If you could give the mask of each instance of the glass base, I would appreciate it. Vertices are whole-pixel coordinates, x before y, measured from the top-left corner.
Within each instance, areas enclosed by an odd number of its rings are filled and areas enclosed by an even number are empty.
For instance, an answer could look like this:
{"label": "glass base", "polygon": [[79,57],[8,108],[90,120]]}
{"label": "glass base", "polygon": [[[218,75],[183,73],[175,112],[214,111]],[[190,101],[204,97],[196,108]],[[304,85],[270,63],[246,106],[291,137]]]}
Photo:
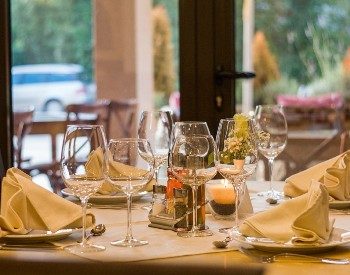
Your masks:
{"label": "glass base", "polygon": [[143,210],[149,211],[148,212],[152,210],[152,205],[150,204],[146,205],[145,205],[140,208]]}
{"label": "glass base", "polygon": [[181,237],[186,238],[197,237],[201,237],[212,236],[213,234],[213,232],[211,230],[207,229],[203,230],[199,230],[189,231],[182,231],[177,233],[178,236]]}
{"label": "glass base", "polygon": [[266,191],[257,193],[258,196],[266,198],[271,198],[279,200],[284,199],[285,197],[283,192],[277,191],[273,190],[275,191],[268,190],[270,191]]}
{"label": "glass base", "polygon": [[113,240],[110,244],[114,246],[125,247],[136,247],[146,245],[148,244],[148,241],[143,240],[139,240],[132,238],[130,239],[126,239],[114,241]]}
{"label": "glass base", "polygon": [[221,228],[218,230],[221,234],[222,233],[228,234],[229,232],[232,228],[233,227],[229,227],[227,228]]}
{"label": "glass base", "polygon": [[106,249],[104,246],[95,244],[91,244],[87,243],[83,245],[84,244],[78,243],[80,244],[75,244],[66,246],[64,249],[65,250],[71,253],[76,254],[80,254],[96,252],[103,251]]}

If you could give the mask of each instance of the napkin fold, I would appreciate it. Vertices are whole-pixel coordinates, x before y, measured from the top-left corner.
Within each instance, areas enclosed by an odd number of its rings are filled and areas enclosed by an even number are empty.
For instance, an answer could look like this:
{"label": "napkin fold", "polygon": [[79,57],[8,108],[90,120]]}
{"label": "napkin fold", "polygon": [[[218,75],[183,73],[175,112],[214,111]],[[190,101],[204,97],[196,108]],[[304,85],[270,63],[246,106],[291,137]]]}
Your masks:
{"label": "napkin fold", "polygon": [[[2,181],[1,206],[0,215],[0,237],[10,233],[17,234],[25,234],[34,229],[48,230],[54,232],[63,228],[77,228],[82,226],[82,212],[80,206],[68,201],[32,182],[31,177],[26,174],[22,171],[16,168],[9,168],[6,174]],[[87,214],[87,226],[91,226],[95,220],[93,214]]]}
{"label": "napkin fold", "polygon": [[291,176],[285,180],[286,183],[284,187],[284,194],[291,197],[295,197],[308,192],[312,179],[321,182],[327,189],[331,197],[337,200],[350,200],[350,150],[344,153],[337,156],[333,158],[318,164],[310,168]]}
{"label": "napkin fold", "polygon": [[[140,169],[119,162],[113,161],[109,162],[108,172],[111,176],[116,177],[133,175],[135,176],[142,175],[148,172],[146,170]],[[87,175],[90,176],[100,176],[103,172],[102,170],[103,156],[104,158],[102,148],[98,148],[90,154],[89,159],[85,166]],[[106,180],[98,191],[98,193],[106,195],[118,192],[123,192],[117,186],[113,185],[110,181]],[[141,191],[152,191],[153,187],[155,183],[155,179],[152,179]]]}
{"label": "napkin fold", "polygon": [[294,244],[309,244],[326,243],[328,240],[333,227],[334,220],[329,221],[329,206],[328,193],[325,187],[319,182],[313,181],[307,193],[293,199],[286,201],[275,207],[264,212],[259,213],[246,219],[240,226],[240,231],[244,236],[268,238],[276,242],[281,242],[285,243],[290,241]]}

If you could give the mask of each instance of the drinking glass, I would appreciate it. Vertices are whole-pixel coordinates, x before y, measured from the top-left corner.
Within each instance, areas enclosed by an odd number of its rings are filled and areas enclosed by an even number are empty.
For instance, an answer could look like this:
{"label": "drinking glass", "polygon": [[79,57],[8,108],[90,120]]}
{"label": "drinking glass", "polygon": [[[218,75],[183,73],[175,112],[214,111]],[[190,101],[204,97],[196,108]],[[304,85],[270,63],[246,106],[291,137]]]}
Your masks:
{"label": "drinking glass", "polygon": [[259,151],[263,156],[267,158],[268,162],[269,170],[269,191],[260,193],[258,194],[265,197],[268,199],[278,200],[283,198],[284,196],[283,192],[278,192],[273,189],[272,180],[274,159],[283,151],[286,146],[287,142],[287,132],[288,132],[286,119],[284,114],[283,107],[278,105],[257,105],[255,112],[255,125],[258,136],[258,147]]}
{"label": "drinking glass", "polygon": [[234,131],[240,129],[241,125],[231,118],[227,119],[221,119],[218,128],[216,140],[218,151],[217,168],[219,173],[233,185],[236,194],[235,203],[235,224],[233,228],[230,228],[229,233],[238,233],[239,221],[238,207],[240,202],[240,196],[244,193],[245,187],[246,179],[253,174],[256,168],[258,160],[258,154],[253,120],[247,118],[245,130],[247,134],[247,137],[242,144],[238,146],[239,150],[244,150],[241,148],[245,148],[241,157],[237,159],[230,154],[232,146],[233,148],[237,141],[232,139]]}
{"label": "drinking glass", "polygon": [[206,122],[198,121],[185,121],[181,122],[176,122],[173,129],[172,134],[172,142],[174,142],[175,138],[180,135],[186,135],[184,136],[197,134],[202,135],[210,135],[210,132],[208,126]]}
{"label": "drinking glass", "polygon": [[192,207],[193,205],[192,213],[193,221],[191,230],[178,232],[178,236],[183,237],[200,237],[209,236],[213,234],[210,230],[206,229],[204,230],[200,230],[197,223],[197,195],[198,187],[204,184],[215,176],[217,172],[215,165],[217,157],[217,151],[214,139],[209,135],[180,135],[175,140],[171,151],[170,164],[171,169],[174,175],[185,184],[190,186],[192,189]]}
{"label": "drinking glass", "polygon": [[[105,135],[103,126],[99,125],[68,125],[64,138],[60,164],[61,174],[65,184],[72,192],[76,196],[80,199],[82,207],[82,242],[65,247],[69,252],[81,254],[82,253],[93,252],[105,250],[104,246],[88,243],[85,236],[86,228],[86,207],[89,198],[99,190],[106,177],[106,152],[107,148]],[[99,151],[103,156],[102,161],[95,164],[93,171],[88,168],[91,155]]]}
{"label": "drinking glass", "polygon": [[173,125],[172,119],[170,113],[165,111],[143,111],[140,120],[138,128],[138,138],[148,140],[152,149],[154,157],[154,162],[151,160],[152,163],[154,163],[154,170],[156,182],[158,185],[158,175],[160,166],[167,162],[169,152],[172,127]]}
{"label": "drinking glass", "polygon": [[124,138],[120,139],[111,139],[108,146],[108,161],[109,169],[112,165],[114,167],[112,168],[119,167],[119,173],[108,173],[108,180],[114,185],[120,188],[127,196],[127,232],[124,239],[110,242],[112,245],[126,247],[134,247],[148,244],[148,242],[144,240],[138,240],[134,238],[132,234],[131,213],[132,195],[145,187],[148,182],[153,178],[154,172],[154,165],[152,162],[154,158],[151,147],[148,141],[144,139],[130,138]]}

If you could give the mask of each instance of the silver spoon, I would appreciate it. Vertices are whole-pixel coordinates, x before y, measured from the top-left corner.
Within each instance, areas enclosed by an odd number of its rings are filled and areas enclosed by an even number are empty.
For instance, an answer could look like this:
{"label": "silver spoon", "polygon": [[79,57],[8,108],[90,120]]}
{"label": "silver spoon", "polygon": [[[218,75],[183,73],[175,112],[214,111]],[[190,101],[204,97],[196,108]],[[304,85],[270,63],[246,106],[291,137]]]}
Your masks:
{"label": "silver spoon", "polygon": [[213,245],[217,248],[218,248],[222,249],[227,247],[230,241],[231,241],[233,240],[229,237],[226,237],[224,240],[220,241],[213,241]]}
{"label": "silver spoon", "polygon": [[277,202],[277,199],[273,198],[269,197],[271,198],[267,198],[266,200],[269,204],[274,205],[272,204],[277,204],[278,200]]}
{"label": "silver spoon", "polygon": [[101,236],[106,230],[106,228],[104,224],[99,224],[95,226],[91,229],[91,230],[89,235],[86,237],[86,241],[87,240],[93,236]]}

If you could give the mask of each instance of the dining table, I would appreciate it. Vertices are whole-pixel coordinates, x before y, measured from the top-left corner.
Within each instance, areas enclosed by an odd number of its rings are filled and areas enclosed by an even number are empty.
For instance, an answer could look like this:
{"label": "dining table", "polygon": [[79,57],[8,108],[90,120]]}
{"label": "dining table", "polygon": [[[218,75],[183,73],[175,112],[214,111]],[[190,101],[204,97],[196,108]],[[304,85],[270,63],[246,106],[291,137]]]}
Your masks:
{"label": "dining table", "polygon": [[[286,178],[318,163],[326,160],[338,154],[342,153],[341,146],[341,138],[342,132],[336,129],[319,129],[315,130],[311,129],[302,129],[300,130],[292,129],[288,131],[288,141],[286,147],[276,159],[276,161],[282,161],[285,170],[281,178]],[[263,157],[265,178],[269,175],[268,160]]]}
{"label": "dining table", "polygon": [[[174,231],[149,227],[148,212],[141,207],[151,201],[151,196],[149,193],[134,200],[132,212],[133,233],[136,237],[143,238],[149,241],[148,245],[134,248],[110,246],[110,241],[124,237],[126,229],[126,207],[123,201],[107,204],[103,201],[92,203],[88,210],[96,216],[96,223],[104,223],[107,229],[104,235],[93,237],[88,241],[104,245],[107,249],[102,252],[89,253],[78,255],[71,254],[62,249],[54,250],[39,249],[35,250],[28,250],[24,249],[12,250],[0,249],[0,274],[55,274],[113,274],[264,274],[268,275],[293,274],[303,275],[310,274],[326,275],[331,274],[350,274],[350,265],[335,265],[320,263],[305,262],[299,259],[269,263],[261,263],[251,256],[242,253],[239,249],[239,243],[232,241],[227,248],[221,249],[213,247],[213,240],[222,240],[227,236],[217,230],[222,227],[233,226],[234,220],[216,220],[210,213],[206,213],[206,225],[214,232],[213,236],[198,238],[179,238]],[[264,181],[248,181],[247,185],[254,212],[263,211],[277,206],[268,204],[258,193],[268,189],[268,183]],[[320,257],[350,258],[350,244],[345,244],[326,251],[315,254]],[[349,211],[330,211],[330,217],[335,219],[334,227],[350,231]],[[79,240],[82,231],[78,230],[66,238],[53,243],[57,245],[63,246]],[[283,190],[283,181],[277,181],[273,183],[275,190]],[[74,197],[68,196],[68,200],[77,201]]]}

